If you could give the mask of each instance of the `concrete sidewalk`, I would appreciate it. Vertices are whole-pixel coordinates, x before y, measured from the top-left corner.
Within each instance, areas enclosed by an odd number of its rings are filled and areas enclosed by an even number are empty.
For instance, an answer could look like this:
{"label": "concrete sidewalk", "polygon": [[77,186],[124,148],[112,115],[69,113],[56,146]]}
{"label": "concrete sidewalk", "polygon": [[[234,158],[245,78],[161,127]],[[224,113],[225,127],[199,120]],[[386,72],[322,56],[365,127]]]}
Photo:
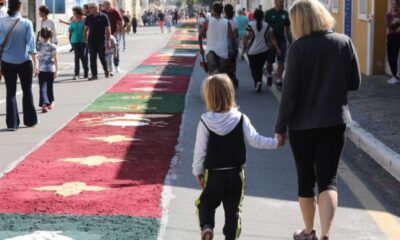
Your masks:
{"label": "concrete sidewalk", "polygon": [[[350,105],[353,117],[363,129],[370,133],[381,142],[394,152],[386,151],[386,155],[392,159],[391,164],[397,164],[397,169],[393,169],[395,176],[400,182],[400,97],[400,85],[390,85],[386,82],[390,77],[386,75],[380,76],[363,76],[363,82],[360,90],[350,94]],[[384,165],[385,163],[381,160]]]}

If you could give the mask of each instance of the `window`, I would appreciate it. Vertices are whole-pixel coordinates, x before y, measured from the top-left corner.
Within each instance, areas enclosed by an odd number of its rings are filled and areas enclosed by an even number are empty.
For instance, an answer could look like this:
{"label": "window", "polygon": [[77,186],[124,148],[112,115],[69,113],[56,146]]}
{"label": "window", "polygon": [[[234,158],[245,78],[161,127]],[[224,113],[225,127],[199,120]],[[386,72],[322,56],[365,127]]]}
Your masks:
{"label": "window", "polygon": [[331,6],[330,2],[332,1],[328,0],[319,0],[325,7],[326,9],[330,10]]}
{"label": "window", "polygon": [[57,0],[58,1],[52,0],[46,0],[45,2],[51,14],[52,12],[53,14],[53,3],[55,3],[55,13],[65,13],[65,1],[61,1]]}
{"label": "window", "polygon": [[368,0],[359,0],[358,3],[358,18],[362,20],[366,20],[370,19],[368,17]]}
{"label": "window", "polygon": [[339,12],[339,0],[332,0],[332,4],[331,9],[332,13],[338,14]]}

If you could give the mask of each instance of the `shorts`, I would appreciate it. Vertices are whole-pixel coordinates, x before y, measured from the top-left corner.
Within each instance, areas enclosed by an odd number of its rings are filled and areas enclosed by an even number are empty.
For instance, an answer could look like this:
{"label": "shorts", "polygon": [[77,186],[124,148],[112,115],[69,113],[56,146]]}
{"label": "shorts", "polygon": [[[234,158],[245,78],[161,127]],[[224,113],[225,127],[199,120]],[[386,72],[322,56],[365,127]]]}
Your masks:
{"label": "shorts", "polygon": [[268,51],[267,63],[270,64],[274,64],[276,59],[278,62],[279,63],[283,63],[285,62],[287,47],[286,41],[284,42],[278,42],[278,46],[281,51],[282,54],[278,56],[277,55],[276,50],[277,49],[273,48]]}
{"label": "shorts", "polygon": [[160,27],[164,27],[164,23],[166,22],[162,21],[159,21]]}

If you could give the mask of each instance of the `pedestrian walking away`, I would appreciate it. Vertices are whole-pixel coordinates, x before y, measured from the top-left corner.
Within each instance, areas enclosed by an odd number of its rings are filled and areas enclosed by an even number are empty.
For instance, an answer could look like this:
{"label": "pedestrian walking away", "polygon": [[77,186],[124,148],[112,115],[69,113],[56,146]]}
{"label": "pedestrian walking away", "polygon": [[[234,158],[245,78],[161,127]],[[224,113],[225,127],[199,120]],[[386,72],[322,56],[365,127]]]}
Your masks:
{"label": "pedestrian walking away", "polygon": [[106,53],[105,51],[106,57],[107,67],[111,77],[112,76],[114,75],[114,57],[117,53],[117,42],[114,36],[112,34],[110,38],[110,44],[107,46],[106,44]]}
{"label": "pedestrian walking away", "polygon": [[250,22],[250,23],[246,28],[246,34],[243,40],[243,51],[247,54],[256,92],[260,93],[262,90],[262,85],[263,69],[268,56],[268,51],[272,48],[276,49],[278,56],[282,53],[281,52],[274,36],[273,31],[269,24],[263,21],[264,15],[260,9],[255,9],[254,15],[255,21]]}
{"label": "pedestrian walking away", "polygon": [[35,126],[38,121],[32,93],[32,86],[33,74],[37,72],[37,56],[36,45],[32,23],[29,19],[22,18],[21,13],[23,6],[22,1],[17,0],[8,2],[8,17],[0,19],[0,41],[2,44],[0,58],[1,56],[1,70],[4,75],[6,87],[6,122],[8,130],[13,131],[17,130],[20,124],[19,114],[18,110],[16,97],[17,83],[17,78],[19,78],[21,83],[23,94],[23,119],[24,125],[31,127]]}
{"label": "pedestrian walking away", "polygon": [[58,40],[56,28],[55,24],[53,20],[48,18],[48,16],[50,12],[47,6],[43,5],[39,7],[39,15],[41,19],[40,28],[37,35],[37,41],[41,41],[42,40],[40,36],[40,30],[44,28],[48,28],[52,30],[53,34],[53,36],[51,40],[51,43],[56,44],[58,44]]}
{"label": "pedestrian walking away", "polygon": [[201,13],[199,14],[197,24],[198,22],[198,30],[200,31],[202,29],[203,25],[205,22],[207,18],[206,17],[204,13],[203,12],[199,12]]}
{"label": "pedestrian walking away", "polygon": [[[230,23],[226,18],[222,18],[223,6],[221,3],[217,2],[212,5],[212,17],[206,20],[203,27],[199,33],[198,39],[200,47],[200,52],[202,55],[206,54],[206,56],[208,67],[208,74],[223,73],[227,73],[227,67],[229,51],[228,46],[230,40],[232,44],[235,44],[236,39]],[[207,38],[207,48],[205,52],[203,45],[203,39]]]}
{"label": "pedestrian walking away", "polygon": [[83,18],[83,13],[82,8],[78,7],[73,7],[73,18],[71,22],[69,27],[69,31],[71,36],[71,43],[74,50],[74,58],[75,68],[74,75],[73,79],[75,80],[79,79],[80,71],[80,63],[81,61],[84,72],[84,78],[88,78],[88,73],[89,69],[88,64],[88,59],[85,57],[86,45],[84,34],[85,22]]}
{"label": "pedestrian walking away", "polygon": [[7,12],[7,8],[5,2],[5,0],[0,0],[0,19],[8,16]]}
{"label": "pedestrian walking away", "polygon": [[57,45],[50,43],[53,36],[53,32],[48,28],[42,28],[40,32],[40,36],[43,40],[43,42],[39,42],[37,52],[38,50],[39,68],[39,74],[38,74],[40,90],[39,89],[40,94],[39,105],[42,109],[42,113],[46,113],[50,110],[54,108],[54,88],[53,90],[54,81],[57,77],[58,73],[58,66]]}
{"label": "pedestrian walking away", "polygon": [[399,70],[397,67],[397,60],[399,55],[400,45],[400,13],[398,8],[398,4],[396,0],[392,0],[391,5],[390,12],[386,16],[386,20],[388,32],[387,37],[387,52],[388,60],[391,72],[393,77],[387,82],[390,84],[400,84],[400,78],[397,76],[400,75],[397,71]]}
{"label": "pedestrian walking away", "polygon": [[[7,11],[7,7],[5,6],[5,2],[4,0],[0,0],[0,19],[8,16]],[[3,82],[3,78],[1,74],[0,77],[0,82]]]}
{"label": "pedestrian walking away", "polygon": [[135,35],[137,31],[137,29],[138,21],[136,17],[134,16],[132,19],[132,30]]}
{"label": "pedestrian walking away", "polygon": [[[239,238],[241,231],[241,221],[240,217],[241,209],[241,203],[244,197],[245,182],[244,177],[244,166],[246,162],[246,152],[245,141],[254,148],[265,149],[275,149],[279,146],[277,139],[264,137],[259,134],[252,125],[248,117],[239,111],[235,102],[235,91],[231,80],[227,74],[217,74],[208,77],[204,82],[202,92],[203,96],[208,112],[202,115],[198,125],[194,153],[193,166],[193,173],[197,182],[203,190],[200,196],[195,202],[199,219],[202,240],[207,239],[212,239],[214,234],[216,208],[222,203],[224,208],[225,216],[225,223],[223,231],[226,240],[233,240]],[[225,150],[230,148],[230,152]]]}
{"label": "pedestrian walking away", "polygon": [[275,131],[281,146],[285,141],[285,134],[289,128],[290,142],[297,169],[298,181],[298,195],[305,228],[294,233],[293,240],[318,240],[314,225],[314,219],[317,208],[317,200],[315,192],[315,185],[319,186],[318,207],[320,218],[321,231],[320,235],[322,240],[329,240],[333,221],[338,204],[338,196],[336,183],[339,162],[344,145],[346,124],[350,123],[351,119],[347,97],[348,91],[357,90],[360,86],[361,77],[358,63],[357,54],[350,38],[343,34],[336,33],[331,30],[335,23],[334,19],[322,3],[317,0],[299,0],[294,3],[290,10],[291,28],[296,40],[292,44],[288,54],[287,67]]}
{"label": "pedestrian walking away", "polygon": [[224,15],[227,20],[228,20],[232,30],[234,34],[234,41],[231,41],[229,37],[228,40],[228,54],[227,73],[228,75],[233,82],[234,85],[236,89],[239,87],[239,81],[236,76],[236,71],[238,52],[239,45],[238,44],[238,34],[239,36],[238,27],[234,17],[235,14],[233,5],[227,3],[224,7]]}
{"label": "pedestrian walking away", "polygon": [[179,17],[179,13],[177,9],[176,9],[174,13],[173,20],[173,24],[176,25],[178,24]]}
{"label": "pedestrian walking away", "polygon": [[172,17],[171,13],[167,13],[165,17],[165,21],[168,32],[169,33],[171,33],[172,23]]}
{"label": "pedestrian walking away", "polygon": [[110,44],[110,34],[111,36],[110,24],[107,15],[99,11],[99,7],[97,3],[89,3],[89,10],[91,15],[87,16],[85,20],[85,30],[84,28],[85,38],[89,49],[90,55],[90,66],[92,75],[89,80],[98,80],[97,61],[97,57],[98,55],[104,70],[105,77],[109,77],[109,73],[105,57],[105,46]]}
{"label": "pedestrian walking away", "polygon": [[123,25],[121,29],[121,34],[123,50],[124,52],[126,48],[126,33],[128,33],[129,35],[130,29],[130,16],[127,14],[124,13],[126,12],[122,9],[120,9],[120,12],[123,17],[124,24]]}
{"label": "pedestrian walking away", "polygon": [[277,59],[278,64],[276,85],[280,90],[282,87],[282,79],[285,65],[285,61],[287,46],[287,44],[292,42],[292,39],[290,31],[290,22],[288,12],[283,9],[284,5],[284,0],[275,0],[275,7],[265,12],[265,20],[273,29],[276,40],[280,49],[281,54],[277,56],[277,52],[273,49],[269,52],[267,60],[267,70],[268,74],[267,79],[268,86],[272,86],[272,77],[273,65]]}
{"label": "pedestrian walking away", "polygon": [[238,40],[239,38],[239,49],[241,49],[241,59],[245,59],[243,57],[244,52],[243,49],[242,41],[244,36],[246,32],[246,28],[249,22],[247,16],[243,16],[243,11],[241,10],[240,9],[236,17],[235,18],[236,22],[238,26],[239,35]]}
{"label": "pedestrian walking away", "polygon": [[111,34],[116,38],[117,44],[117,53],[114,57],[114,63],[116,70],[116,72],[119,72],[120,68],[119,67],[120,55],[119,57],[120,52],[121,40],[121,34],[123,26],[123,18],[120,12],[112,6],[110,1],[106,0],[107,1],[103,1],[103,9],[102,7],[103,13],[105,13],[108,17],[110,26]]}
{"label": "pedestrian walking away", "polygon": [[158,19],[161,32],[162,33],[164,33],[165,17],[165,15],[161,10],[158,12],[157,19]]}

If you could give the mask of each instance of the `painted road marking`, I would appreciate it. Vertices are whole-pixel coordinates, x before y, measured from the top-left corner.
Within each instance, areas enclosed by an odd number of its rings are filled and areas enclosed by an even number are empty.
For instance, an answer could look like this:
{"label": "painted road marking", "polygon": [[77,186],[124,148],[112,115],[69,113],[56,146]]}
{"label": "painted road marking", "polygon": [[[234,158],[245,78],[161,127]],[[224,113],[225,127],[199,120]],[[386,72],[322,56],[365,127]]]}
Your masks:
{"label": "painted road marking", "polygon": [[360,178],[356,176],[345,162],[341,160],[341,169],[339,175],[354,194],[358,200],[378,226],[384,233],[387,237],[388,240],[400,240],[400,224],[397,220],[395,216],[387,211],[387,210],[371,192],[361,180]]}

